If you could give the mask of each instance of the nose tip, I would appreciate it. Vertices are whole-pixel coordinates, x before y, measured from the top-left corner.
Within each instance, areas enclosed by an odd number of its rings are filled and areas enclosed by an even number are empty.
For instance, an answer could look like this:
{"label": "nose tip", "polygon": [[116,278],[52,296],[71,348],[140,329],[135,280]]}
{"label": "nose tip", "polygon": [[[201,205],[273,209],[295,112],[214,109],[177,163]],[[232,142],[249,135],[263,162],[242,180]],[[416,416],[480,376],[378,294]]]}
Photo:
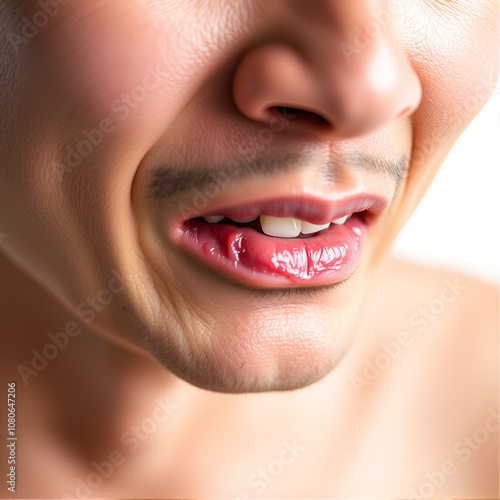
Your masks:
{"label": "nose tip", "polygon": [[[232,88],[234,102],[241,113],[248,118],[259,122],[268,123],[277,108],[294,108],[302,111],[289,126],[322,135],[326,134],[336,137],[348,137],[366,134],[393,121],[410,115],[418,108],[422,95],[420,81],[403,50],[396,41],[381,36],[375,39],[351,58],[346,58],[339,48],[338,40],[332,45],[338,49],[324,46],[314,51],[299,51],[290,45],[275,43],[254,48],[244,55],[237,66],[233,77]],[[308,59],[303,54],[315,54]]]}
{"label": "nose tip", "polygon": [[365,53],[357,68],[347,69],[352,72],[345,80],[343,91],[342,121],[344,122],[344,131],[351,134],[362,134],[413,114],[420,105],[422,97],[422,89],[420,81],[416,73],[410,64],[402,48],[395,43],[391,45],[386,39],[382,38],[375,41]]}

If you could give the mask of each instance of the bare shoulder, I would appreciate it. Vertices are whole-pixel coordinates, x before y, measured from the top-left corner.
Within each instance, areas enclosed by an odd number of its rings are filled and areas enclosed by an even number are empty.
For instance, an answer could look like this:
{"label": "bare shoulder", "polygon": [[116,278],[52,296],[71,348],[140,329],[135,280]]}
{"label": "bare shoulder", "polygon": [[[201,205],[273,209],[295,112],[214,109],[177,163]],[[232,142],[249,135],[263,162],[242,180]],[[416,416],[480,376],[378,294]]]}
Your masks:
{"label": "bare shoulder", "polygon": [[455,464],[460,473],[446,484],[459,491],[459,480],[472,485],[479,477],[483,477],[485,492],[498,485],[498,473],[495,464],[498,460],[497,434],[498,430],[498,286],[452,270],[431,267],[393,259],[386,263],[372,300],[380,310],[386,310],[381,329],[376,332],[375,352],[383,352],[393,356],[390,369],[384,372],[385,380],[381,383],[393,393],[407,416],[408,434],[413,436],[415,449],[440,450],[439,455]]}
{"label": "bare shoulder", "polygon": [[441,327],[458,328],[463,332],[481,330],[496,337],[498,322],[499,290],[498,286],[466,274],[449,269],[427,266],[391,257],[386,263],[375,291],[387,303],[392,304],[391,311],[397,322],[407,318],[412,325],[421,330],[430,328],[434,325]]}
{"label": "bare shoulder", "polygon": [[[378,375],[364,387],[388,396],[385,404],[396,414],[404,416],[404,432],[408,449],[421,450],[426,460],[420,463],[417,454],[413,457],[414,469],[422,472],[414,481],[426,482],[425,472],[439,470],[444,461],[453,464],[454,475],[448,478],[442,493],[448,488],[450,497],[470,487],[471,494],[491,494],[498,486],[498,340],[498,286],[458,272],[393,259],[387,262],[370,297],[370,317],[365,321],[366,337],[371,333],[369,352],[365,352],[361,370]],[[435,457],[435,462],[428,462],[428,457]],[[377,323],[376,329],[368,327]],[[476,484],[483,484],[478,490]]]}
{"label": "bare shoulder", "polygon": [[389,322],[393,322],[386,331],[406,330],[425,351],[427,367],[434,355],[440,368],[446,366],[447,360],[454,366],[459,366],[459,361],[466,362],[465,367],[473,367],[476,377],[487,377],[483,382],[487,384],[490,380],[496,384],[498,364],[496,353],[498,340],[499,300],[499,286],[453,270],[427,266],[393,258],[387,262],[383,277],[379,286],[380,293],[390,308]]}

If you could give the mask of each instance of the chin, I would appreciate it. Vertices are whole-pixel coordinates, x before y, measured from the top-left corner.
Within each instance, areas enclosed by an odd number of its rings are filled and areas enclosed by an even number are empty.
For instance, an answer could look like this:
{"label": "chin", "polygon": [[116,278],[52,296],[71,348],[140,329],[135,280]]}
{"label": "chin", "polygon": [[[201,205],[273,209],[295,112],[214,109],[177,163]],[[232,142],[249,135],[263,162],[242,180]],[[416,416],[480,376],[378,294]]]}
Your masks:
{"label": "chin", "polygon": [[196,339],[180,344],[175,348],[163,341],[166,335],[144,337],[143,344],[165,368],[187,382],[199,388],[222,393],[252,393],[296,390],[310,385],[320,380],[334,370],[344,356],[351,337],[349,328],[331,314],[319,315],[316,311],[294,312],[282,310],[273,314],[268,311],[259,315],[255,313],[229,321],[224,320],[224,324],[214,328],[185,333],[184,338]]}

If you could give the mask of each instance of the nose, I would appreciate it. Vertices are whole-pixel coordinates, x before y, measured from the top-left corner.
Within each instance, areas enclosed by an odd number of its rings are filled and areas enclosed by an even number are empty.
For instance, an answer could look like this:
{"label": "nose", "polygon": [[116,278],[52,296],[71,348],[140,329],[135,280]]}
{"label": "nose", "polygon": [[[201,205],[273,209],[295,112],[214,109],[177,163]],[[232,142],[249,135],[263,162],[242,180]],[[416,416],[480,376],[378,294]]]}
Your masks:
{"label": "nose", "polygon": [[238,62],[232,79],[232,92],[235,105],[245,117],[267,124],[279,113],[292,112],[294,117],[289,126],[317,135],[344,138],[367,134],[397,119],[411,115],[419,106],[422,96],[420,81],[393,29],[391,12],[372,0],[312,0],[305,9],[303,0],[288,0],[286,11],[274,25],[270,22],[270,32],[278,33],[248,50]]}

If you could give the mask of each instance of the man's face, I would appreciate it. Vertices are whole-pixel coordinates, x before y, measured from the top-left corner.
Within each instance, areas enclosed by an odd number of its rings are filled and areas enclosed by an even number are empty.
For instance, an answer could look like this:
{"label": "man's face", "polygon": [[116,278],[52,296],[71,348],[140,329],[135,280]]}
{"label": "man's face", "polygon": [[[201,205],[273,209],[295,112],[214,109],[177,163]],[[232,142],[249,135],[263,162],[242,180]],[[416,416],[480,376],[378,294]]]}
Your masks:
{"label": "man's face", "polygon": [[339,362],[356,327],[365,295],[391,243],[421,198],[451,146],[489,96],[496,80],[496,1],[380,0],[91,0],[66,2],[47,0],[0,7],[6,26],[1,52],[2,163],[0,169],[0,232],[9,233],[1,248],[93,328],[121,344],[155,356],[168,369],[193,384],[220,392],[296,389],[320,379]]}

